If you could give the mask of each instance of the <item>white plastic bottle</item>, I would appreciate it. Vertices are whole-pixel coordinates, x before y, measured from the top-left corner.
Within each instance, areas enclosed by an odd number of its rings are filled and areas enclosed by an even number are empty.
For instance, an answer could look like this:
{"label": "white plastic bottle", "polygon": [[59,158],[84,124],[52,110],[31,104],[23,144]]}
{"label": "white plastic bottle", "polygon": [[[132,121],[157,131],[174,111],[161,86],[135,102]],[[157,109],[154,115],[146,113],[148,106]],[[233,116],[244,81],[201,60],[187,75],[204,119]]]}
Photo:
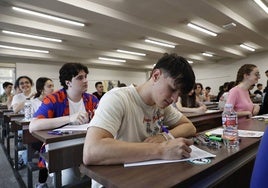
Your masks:
{"label": "white plastic bottle", "polygon": [[238,127],[238,120],[237,113],[234,111],[233,106],[232,104],[225,104],[223,113],[222,114],[223,136],[222,134],[222,136],[224,144],[228,147],[226,148],[235,148],[239,146]]}
{"label": "white plastic bottle", "polygon": [[24,108],[24,119],[28,121],[31,120],[33,114],[32,113],[32,105],[30,99],[28,99],[25,101]]}

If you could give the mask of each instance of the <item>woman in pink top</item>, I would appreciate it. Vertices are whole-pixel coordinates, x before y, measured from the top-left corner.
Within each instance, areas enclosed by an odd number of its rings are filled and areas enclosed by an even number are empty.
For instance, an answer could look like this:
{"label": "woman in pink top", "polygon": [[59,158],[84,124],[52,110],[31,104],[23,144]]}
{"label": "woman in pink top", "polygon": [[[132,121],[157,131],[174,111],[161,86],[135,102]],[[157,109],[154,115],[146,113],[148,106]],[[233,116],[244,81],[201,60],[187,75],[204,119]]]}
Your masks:
{"label": "woman in pink top", "polygon": [[246,64],[242,66],[241,66],[237,74],[236,82],[238,85],[231,89],[226,103],[233,104],[234,108],[234,109],[237,113],[239,119],[245,119],[258,114],[260,107],[259,105],[253,103],[250,98],[249,93],[248,91],[251,85],[258,83],[259,77],[260,79],[260,74],[258,69],[256,65],[250,64]]}

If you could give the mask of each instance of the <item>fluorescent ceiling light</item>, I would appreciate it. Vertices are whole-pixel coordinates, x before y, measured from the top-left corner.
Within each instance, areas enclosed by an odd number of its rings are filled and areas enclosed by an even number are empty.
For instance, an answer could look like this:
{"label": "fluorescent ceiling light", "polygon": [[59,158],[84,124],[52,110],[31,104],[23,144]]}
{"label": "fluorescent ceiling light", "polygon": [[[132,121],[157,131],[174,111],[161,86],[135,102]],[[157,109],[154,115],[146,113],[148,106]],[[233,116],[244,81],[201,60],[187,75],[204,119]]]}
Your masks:
{"label": "fluorescent ceiling light", "polygon": [[122,53],[130,54],[133,55],[146,56],[146,54],[142,53],[135,52],[123,50],[118,49],[115,51]]}
{"label": "fluorescent ceiling light", "polygon": [[194,24],[190,23],[188,23],[187,26],[188,26],[199,31],[203,32],[212,36],[217,36],[217,33],[215,33],[206,29],[203,28]]}
{"label": "fluorescent ceiling light", "polygon": [[39,16],[40,17],[49,19],[62,22],[78,26],[82,26],[82,27],[86,25],[83,23],[78,22],[62,18],[46,14],[42,13],[29,10],[17,7],[12,7],[12,9],[17,11],[29,14],[36,16]]}
{"label": "fluorescent ceiling light", "polygon": [[145,39],[145,42],[158,45],[171,48],[175,48],[175,45],[161,42],[149,39]]}
{"label": "fluorescent ceiling light", "polygon": [[240,48],[241,47],[250,51],[255,51],[255,49],[254,48],[244,44],[240,44]]}
{"label": "fluorescent ceiling light", "polygon": [[194,62],[191,60],[187,60],[189,64],[193,64]]}
{"label": "fluorescent ceiling light", "polygon": [[126,60],[122,59],[106,58],[104,57],[100,57],[97,59],[106,61],[119,62],[126,62]]}
{"label": "fluorescent ceiling light", "polygon": [[202,55],[210,57],[213,57],[213,55],[209,53],[204,53],[206,52],[202,53]]}
{"label": "fluorescent ceiling light", "polygon": [[268,15],[268,7],[261,1],[263,0],[253,0],[265,11]]}
{"label": "fluorescent ceiling light", "polygon": [[25,51],[30,52],[45,53],[49,53],[49,51],[43,50],[30,49],[26,48],[13,47],[13,46],[0,45],[0,48],[10,49],[15,50]]}
{"label": "fluorescent ceiling light", "polygon": [[25,37],[30,38],[38,39],[43,40],[57,42],[62,42],[62,40],[58,39],[51,38],[45,37],[34,35],[27,34],[23,33],[16,32],[4,30],[2,30],[3,33],[12,35]]}

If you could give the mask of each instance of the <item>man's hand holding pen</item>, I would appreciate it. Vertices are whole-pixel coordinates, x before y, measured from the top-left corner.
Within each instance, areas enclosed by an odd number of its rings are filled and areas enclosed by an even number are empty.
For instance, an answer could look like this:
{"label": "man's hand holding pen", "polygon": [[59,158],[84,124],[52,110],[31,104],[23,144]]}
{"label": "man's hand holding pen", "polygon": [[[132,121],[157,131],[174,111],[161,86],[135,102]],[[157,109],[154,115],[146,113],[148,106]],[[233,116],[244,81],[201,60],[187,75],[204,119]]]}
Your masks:
{"label": "man's hand holding pen", "polygon": [[70,124],[77,124],[79,125],[84,124],[89,122],[89,120],[88,113],[86,112],[80,112],[82,111],[78,112],[74,114],[70,115]]}
{"label": "man's hand holding pen", "polygon": [[171,160],[179,159],[184,158],[189,158],[192,150],[191,150],[190,146],[193,145],[193,141],[192,139],[180,138],[175,138],[177,139],[172,139],[166,142],[163,142],[161,143],[163,151],[162,156],[163,156],[162,159]]}

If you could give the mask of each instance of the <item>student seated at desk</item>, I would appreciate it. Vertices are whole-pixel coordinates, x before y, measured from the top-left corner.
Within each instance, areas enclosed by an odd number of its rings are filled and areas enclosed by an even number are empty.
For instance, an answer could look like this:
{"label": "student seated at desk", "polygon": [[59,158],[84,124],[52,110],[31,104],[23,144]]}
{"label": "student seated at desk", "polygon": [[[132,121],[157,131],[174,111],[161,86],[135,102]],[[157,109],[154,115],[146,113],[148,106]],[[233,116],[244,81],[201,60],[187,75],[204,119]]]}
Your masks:
{"label": "student seated at desk", "polygon": [[181,95],[178,99],[177,103],[174,103],[174,107],[180,111],[180,112],[185,113],[189,112],[192,113],[204,113],[207,109],[206,105],[205,105],[202,103],[198,103],[196,100],[195,91],[193,90],[191,90],[190,93],[185,95]]}
{"label": "student seated at desk", "polygon": [[[173,107],[171,104],[177,101],[179,95],[187,93],[193,88],[195,81],[195,75],[189,63],[182,57],[171,54],[165,54],[157,63],[153,69],[149,80],[142,84],[136,87],[132,85],[107,92],[102,98],[96,111],[95,115],[91,121],[86,137],[84,146],[83,159],[84,164],[89,165],[97,165],[120,164],[124,163],[155,159],[179,159],[185,157],[190,157],[191,150],[189,146],[193,144],[193,140],[184,138],[195,135],[196,129],[189,119]],[[169,134],[160,130],[166,125],[170,130]],[[97,186],[96,182],[92,180],[92,187]]]}
{"label": "student seated at desk", "polygon": [[234,109],[237,113],[239,119],[246,119],[258,114],[260,109],[260,106],[252,102],[249,95],[249,88],[254,84],[258,83],[258,81],[260,77],[259,71],[256,65],[250,64],[244,64],[246,65],[241,66],[237,74],[236,83],[238,83],[238,85],[234,87],[230,90],[228,98],[226,103],[231,104],[233,105]]}
{"label": "student seated at desk", "polygon": [[33,83],[32,79],[27,76],[20,76],[16,81],[15,85],[18,85],[20,90],[22,91],[22,92],[15,95],[14,96],[12,100],[11,106],[15,114],[16,113],[20,112],[23,113],[24,111],[24,104],[27,98],[32,99],[35,94],[32,90]]}
{"label": "student seated at desk", "polygon": [[[54,129],[62,126],[66,124],[84,124],[89,122],[93,115],[98,103],[98,99],[93,95],[86,93],[88,86],[88,82],[87,77],[88,73],[88,69],[86,66],[79,63],[65,63],[61,68],[59,72],[60,76],[59,75],[60,82],[63,87],[62,89],[51,94],[46,96],[38,110],[35,112],[34,117],[30,123],[29,127],[29,131],[31,132],[39,130],[43,130]],[[62,171],[63,185],[72,183],[79,179],[79,171],[77,167],[73,169],[67,169]]]}
{"label": "student seated at desk", "polygon": [[[53,81],[49,78],[43,77],[39,77],[36,81],[36,93],[34,97],[35,98],[31,100],[32,108],[32,113],[34,114],[38,109],[42,103],[44,97],[54,92],[54,85]],[[46,183],[48,175],[48,171],[45,165],[41,164],[39,164],[39,169],[40,167],[39,173],[38,184],[35,185],[35,188],[44,188],[48,187]],[[31,145],[34,150],[39,151],[41,151],[40,150],[42,146],[42,142],[36,142],[38,143],[34,143]]]}
{"label": "student seated at desk", "polygon": [[13,97],[12,91],[13,83],[9,82],[5,82],[2,84],[4,91],[2,95],[0,95],[0,104],[2,105],[6,105],[8,110],[9,109],[11,108],[11,104]]}
{"label": "student seated at desk", "polygon": [[236,84],[235,81],[230,81],[232,82],[229,82],[226,92],[224,92],[222,96],[221,96],[219,100],[218,107],[220,110],[223,110],[229,95],[229,92],[235,85]]}

